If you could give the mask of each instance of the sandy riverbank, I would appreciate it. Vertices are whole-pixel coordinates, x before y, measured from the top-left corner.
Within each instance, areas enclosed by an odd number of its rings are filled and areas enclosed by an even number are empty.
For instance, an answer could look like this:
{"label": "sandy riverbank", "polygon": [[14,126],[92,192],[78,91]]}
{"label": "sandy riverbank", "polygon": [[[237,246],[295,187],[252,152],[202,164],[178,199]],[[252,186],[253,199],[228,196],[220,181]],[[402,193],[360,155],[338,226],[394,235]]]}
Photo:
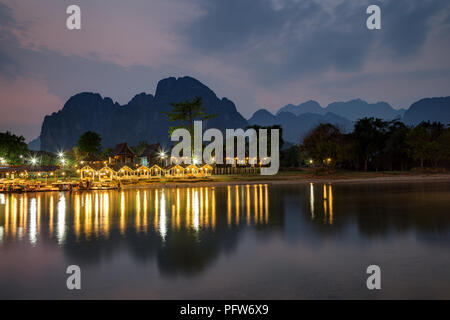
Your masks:
{"label": "sandy riverbank", "polygon": [[190,180],[179,181],[153,182],[124,185],[122,189],[147,188],[159,188],[166,187],[170,188],[179,187],[204,187],[251,184],[268,184],[272,185],[293,184],[324,183],[331,183],[335,184],[348,183],[397,183],[438,182],[450,182],[450,174],[419,174],[405,173],[401,174],[383,173],[341,173],[337,174],[319,176],[311,174],[282,174],[274,176],[214,176],[207,179],[188,181]]}

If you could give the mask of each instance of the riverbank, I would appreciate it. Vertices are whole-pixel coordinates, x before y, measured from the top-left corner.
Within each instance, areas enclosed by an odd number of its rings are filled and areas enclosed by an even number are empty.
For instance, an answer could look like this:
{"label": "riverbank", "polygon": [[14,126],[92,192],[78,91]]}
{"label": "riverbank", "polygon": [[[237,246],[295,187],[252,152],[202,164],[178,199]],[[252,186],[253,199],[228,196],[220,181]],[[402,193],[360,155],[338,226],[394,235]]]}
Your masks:
{"label": "riverbank", "polygon": [[422,182],[450,182],[450,173],[428,173],[406,172],[339,172],[328,174],[318,175],[310,171],[283,171],[274,176],[248,175],[228,175],[212,176],[208,178],[147,182],[141,182],[134,184],[123,185],[123,189],[138,188],[184,187],[203,187],[250,184],[296,184],[319,183],[381,183]]}

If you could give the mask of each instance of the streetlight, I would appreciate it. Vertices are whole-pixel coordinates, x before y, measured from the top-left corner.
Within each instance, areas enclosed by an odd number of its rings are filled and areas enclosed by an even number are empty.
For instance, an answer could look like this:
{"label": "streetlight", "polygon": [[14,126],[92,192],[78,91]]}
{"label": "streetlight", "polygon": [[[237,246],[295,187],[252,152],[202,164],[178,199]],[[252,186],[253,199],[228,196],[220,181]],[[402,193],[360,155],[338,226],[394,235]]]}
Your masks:
{"label": "streetlight", "polygon": [[30,159],[31,164],[34,166],[36,165],[38,161],[37,158],[33,157]]}

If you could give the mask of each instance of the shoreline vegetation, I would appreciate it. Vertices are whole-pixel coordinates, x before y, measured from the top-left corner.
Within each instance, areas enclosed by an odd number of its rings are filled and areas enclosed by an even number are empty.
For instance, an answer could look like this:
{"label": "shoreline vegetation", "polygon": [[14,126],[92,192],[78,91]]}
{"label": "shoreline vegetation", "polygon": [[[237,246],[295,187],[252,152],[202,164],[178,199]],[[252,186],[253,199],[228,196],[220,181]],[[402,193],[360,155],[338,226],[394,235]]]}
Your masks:
{"label": "shoreline vegetation", "polygon": [[412,183],[419,182],[450,182],[450,173],[440,172],[366,172],[340,171],[324,174],[317,174],[312,170],[295,170],[291,171],[281,171],[277,175],[271,176],[239,175],[217,175],[206,178],[192,179],[163,180],[159,181],[143,182],[139,182],[127,184],[123,184],[122,189],[154,188],[169,187],[208,187],[234,185],[249,184],[298,184],[321,183],[392,183],[410,182]]}

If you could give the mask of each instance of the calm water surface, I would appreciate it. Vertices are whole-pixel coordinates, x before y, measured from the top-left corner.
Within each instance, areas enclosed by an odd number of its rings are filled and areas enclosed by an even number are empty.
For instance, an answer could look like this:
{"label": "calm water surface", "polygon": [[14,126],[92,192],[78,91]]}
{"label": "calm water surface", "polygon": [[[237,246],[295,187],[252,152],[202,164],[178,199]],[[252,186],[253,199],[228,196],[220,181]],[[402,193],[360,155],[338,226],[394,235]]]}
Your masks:
{"label": "calm water surface", "polygon": [[[224,187],[172,188],[76,193],[45,193],[8,195],[0,194],[0,298],[172,298],[176,299],[219,298],[233,299],[342,298],[450,298],[450,183],[376,184],[316,184],[307,185],[245,185]],[[382,291],[374,292],[366,289],[366,267],[372,264],[380,265],[382,272]],[[66,267],[73,264],[80,265],[82,272],[82,290],[77,292],[66,290]]]}

